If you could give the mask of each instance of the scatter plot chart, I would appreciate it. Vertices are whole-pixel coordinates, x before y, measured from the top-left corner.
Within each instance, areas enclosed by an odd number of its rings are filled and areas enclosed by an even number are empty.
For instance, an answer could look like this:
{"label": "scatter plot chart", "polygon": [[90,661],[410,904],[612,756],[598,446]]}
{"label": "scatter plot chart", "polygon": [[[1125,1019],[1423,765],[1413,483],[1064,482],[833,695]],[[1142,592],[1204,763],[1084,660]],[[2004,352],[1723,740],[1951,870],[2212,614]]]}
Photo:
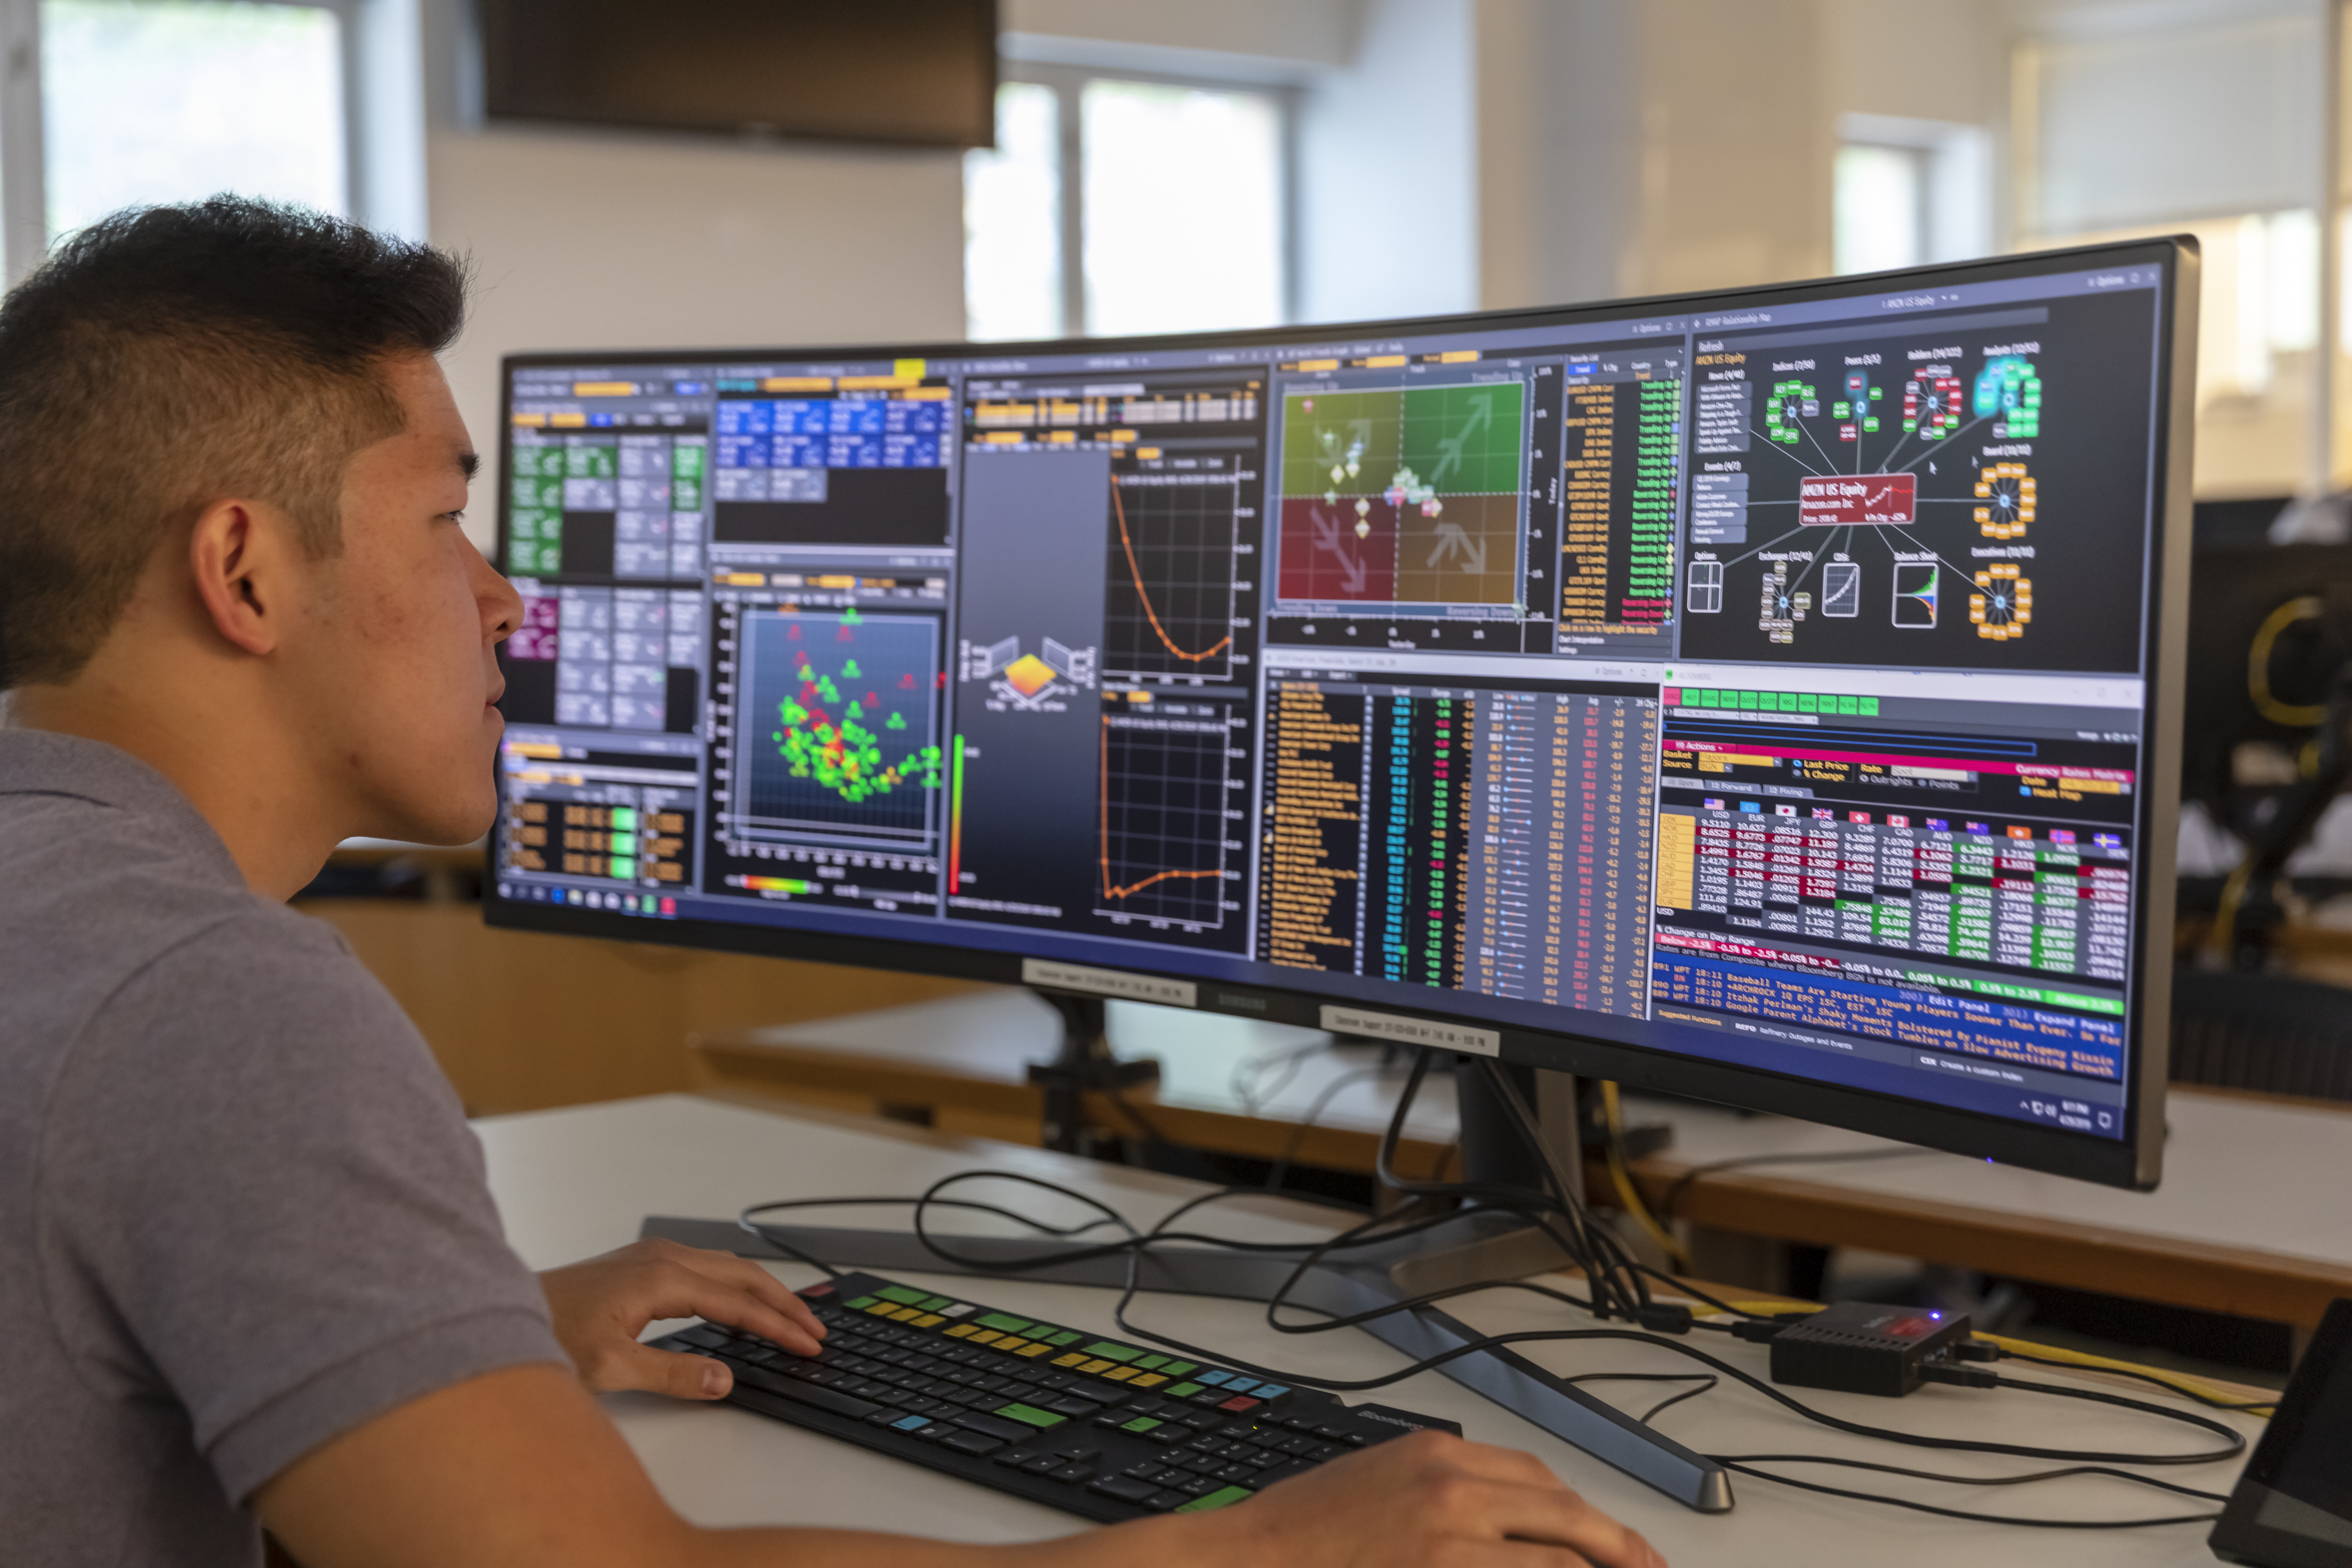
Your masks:
{"label": "scatter plot chart", "polygon": [[1520,501],[1525,487],[1525,386],[1513,381],[1374,390],[1294,392],[1284,398],[1277,593],[1284,602],[1424,605],[1513,604],[1520,586]]}
{"label": "scatter plot chart", "polygon": [[940,627],[930,617],[863,614],[853,606],[835,612],[753,611],[740,620],[742,680],[735,728],[737,776],[745,782],[734,826],[746,835],[834,830],[917,852],[930,848],[938,832],[943,751],[940,731]]}

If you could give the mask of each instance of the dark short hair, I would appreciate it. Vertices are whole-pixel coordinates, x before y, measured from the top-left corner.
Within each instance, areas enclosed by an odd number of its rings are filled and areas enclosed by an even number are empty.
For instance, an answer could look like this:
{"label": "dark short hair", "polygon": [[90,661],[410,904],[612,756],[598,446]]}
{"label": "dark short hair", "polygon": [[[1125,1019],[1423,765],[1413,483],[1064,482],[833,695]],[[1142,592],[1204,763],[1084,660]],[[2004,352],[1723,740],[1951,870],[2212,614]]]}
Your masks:
{"label": "dark short hair", "polygon": [[400,431],[404,415],[383,369],[388,356],[441,352],[464,322],[466,267],[446,253],[298,207],[225,195],[194,204],[124,210],[74,234],[0,303],[0,688],[68,679],[87,664],[121,614],[159,544],[215,501],[235,497],[274,504],[292,516],[313,559],[339,552],[341,476],[356,451]]}

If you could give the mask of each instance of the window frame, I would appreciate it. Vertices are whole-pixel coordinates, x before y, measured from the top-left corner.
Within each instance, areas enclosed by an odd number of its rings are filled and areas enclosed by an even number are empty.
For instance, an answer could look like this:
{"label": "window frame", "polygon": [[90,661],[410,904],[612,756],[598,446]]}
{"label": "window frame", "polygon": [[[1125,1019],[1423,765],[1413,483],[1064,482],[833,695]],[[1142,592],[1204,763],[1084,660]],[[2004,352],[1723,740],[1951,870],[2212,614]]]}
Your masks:
{"label": "window frame", "polygon": [[[48,249],[40,0],[0,0],[0,244],[6,283],[11,287],[38,265]],[[373,206],[367,139],[370,85],[362,63],[364,33],[388,0],[265,0],[276,4],[327,11],[337,17],[345,188],[343,216],[362,216]]]}
{"label": "window frame", "polygon": [[1299,316],[1300,281],[1298,232],[1299,89],[1285,84],[1221,79],[1143,69],[1094,68],[1003,58],[1000,63],[999,85],[1018,82],[1045,87],[1054,93],[1056,132],[1063,333],[1067,337],[1088,336],[1084,265],[1086,170],[1081,97],[1090,81],[1129,82],[1223,93],[1249,93],[1273,102],[1278,121],[1277,177],[1281,191],[1277,253],[1281,326],[1296,322]]}

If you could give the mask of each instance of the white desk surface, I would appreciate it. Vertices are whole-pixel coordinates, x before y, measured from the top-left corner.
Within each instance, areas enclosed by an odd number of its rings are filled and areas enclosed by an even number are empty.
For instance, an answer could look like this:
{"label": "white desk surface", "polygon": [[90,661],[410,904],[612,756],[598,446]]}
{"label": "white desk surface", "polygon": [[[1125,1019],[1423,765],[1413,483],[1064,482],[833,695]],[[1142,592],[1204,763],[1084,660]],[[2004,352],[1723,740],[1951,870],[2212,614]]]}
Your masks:
{"label": "white desk surface", "polygon": [[[482,1121],[490,1183],[513,1243],[532,1267],[549,1267],[631,1241],[646,1213],[721,1217],[764,1198],[915,1192],[941,1174],[982,1164],[1064,1180],[1147,1221],[1200,1188],[1196,1184],[1029,1149],[674,1096]],[[1528,1448],[1596,1502],[1636,1526],[1679,1566],[1901,1563],[1907,1568],[2045,1563],[2081,1568],[2210,1564],[2201,1525],[2126,1531],[2042,1531],[1968,1524],[1735,1479],[1736,1510],[1719,1517],[1694,1513],[1432,1373],[1366,1398],[1458,1420],[1471,1437]],[[742,1411],[624,1395],[606,1403],[667,1499],[692,1521],[709,1525],[788,1522],[884,1529],[980,1542],[1030,1540],[1087,1528],[1068,1516]],[[2107,1448],[2179,1451],[2201,1440],[2189,1429],[2086,1405],[2014,1393],[1931,1388],[1901,1402],[1807,1391],[1802,1397],[1834,1415],[1911,1431]],[[1747,1389],[1727,1385],[1667,1413],[1660,1429],[1705,1453],[1835,1453],[1960,1474],[2017,1474],[2042,1464],[1874,1445],[1802,1422]],[[1402,1363],[1394,1352],[1351,1331],[1305,1340],[1273,1335],[1258,1309],[1236,1302],[1145,1296],[1131,1319],[1309,1375],[1360,1376]],[[2184,1512],[2162,1493],[2096,1479],[2020,1489],[1941,1489],[1885,1478],[1888,1487],[1956,1507],[2080,1517],[2132,1517]],[[1086,1288],[908,1274],[909,1281],[1110,1334],[1112,1295]],[[1521,1346],[1553,1371],[1684,1370],[1692,1364],[1667,1352],[1608,1341]],[[1532,1296],[1496,1290],[1454,1302],[1456,1314],[1485,1330],[1591,1326],[1591,1321]],[[1234,1234],[1272,1240],[1321,1229],[1327,1210],[1256,1197],[1219,1209]],[[2166,1468],[2165,1479],[2225,1493],[2237,1464]],[[1763,1349],[1708,1334],[1704,1349],[1761,1373]],[[1657,1384],[1591,1385],[1603,1397],[1655,1401]],[[777,1264],[780,1278],[805,1284],[814,1271]],[[872,1212],[846,1212],[840,1224],[872,1225]]]}
{"label": "white desk surface", "polygon": [[[1757,1176],[1966,1207],[1980,1214],[2109,1228],[2193,1245],[2263,1251],[2352,1266],[2352,1213],[2340,1195],[2352,1189],[2352,1110],[2299,1106],[2190,1090],[2169,1094],[2164,1178],[2156,1193],[2131,1193],[1925,1150],[1881,1161],[1762,1167]],[[774,1031],[774,1039],[1018,1079],[1024,1063],[1051,1050],[1058,1016],[1035,996],[1011,989],[829,1019]],[[1110,1003],[1108,1032],[1118,1056],[1159,1058],[1161,1101],[1229,1112],[1245,1109],[1235,1094],[1235,1068],[1325,1040],[1319,1032],[1143,1005]],[[1670,1122],[1675,1141],[1660,1158],[1685,1166],[1748,1157],[1903,1147],[1881,1139],[1776,1116],[1750,1115],[1628,1093],[1628,1120]],[[1373,1049],[1355,1047],[1306,1054],[1286,1086],[1269,1070],[1255,1113],[1278,1120],[1302,1117],[1327,1089],[1378,1061]],[[1377,1133],[1388,1123],[1403,1075],[1359,1076],[1336,1090],[1317,1119],[1320,1123]],[[1458,1131],[1451,1074],[1430,1075],[1408,1121],[1408,1136],[1447,1143]]]}

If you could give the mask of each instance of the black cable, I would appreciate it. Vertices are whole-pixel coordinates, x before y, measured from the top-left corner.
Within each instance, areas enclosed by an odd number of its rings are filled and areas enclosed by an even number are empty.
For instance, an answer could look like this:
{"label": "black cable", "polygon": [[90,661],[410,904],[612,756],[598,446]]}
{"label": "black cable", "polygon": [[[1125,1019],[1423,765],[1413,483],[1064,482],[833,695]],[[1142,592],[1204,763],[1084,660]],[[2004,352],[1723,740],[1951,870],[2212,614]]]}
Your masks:
{"label": "black cable", "polygon": [[1571,1384],[1597,1382],[1693,1382],[1699,1385],[1667,1399],[1635,1419],[1642,1425],[1650,1425],[1654,1417],[1672,1405],[1709,1392],[1720,1384],[1720,1378],[1711,1373],[1595,1373],[1563,1378],[1559,1381]]}
{"label": "black cable", "polygon": [[[2163,1409],[2140,1400],[2095,1389],[2021,1381],[1994,1374],[1994,1386],[2119,1406],[2142,1411]],[[2236,1430],[2210,1418],[2184,1411],[2167,1411],[2168,1418],[2229,1436],[2236,1442],[2231,1453],[2242,1451],[2245,1439]]]}
{"label": "black cable", "polygon": [[[2060,1530],[2133,1529],[2214,1522],[2221,1515],[2205,1514],[2116,1521],[2056,1520],[1989,1514],[1945,1508],[1885,1494],[1869,1493],[1810,1482],[1756,1468],[1759,1462],[1792,1462],[1832,1464],[1906,1475],[1963,1485],[2008,1485],[2086,1473],[2106,1474],[2161,1486],[2159,1481],[2099,1467],[2078,1467],[2019,1478],[1967,1478],[1932,1474],[1830,1457],[1793,1455],[1726,1456],[1706,1455],[1707,1458],[1731,1471],[1782,1485],[1832,1496],[1893,1506],[1937,1516],[1973,1522]],[[2164,1489],[2205,1499],[2214,1495],[2168,1486]]]}
{"label": "black cable", "polygon": [[2000,1346],[2000,1359],[2014,1359],[2038,1365],[2080,1372],[2097,1372],[2135,1379],[2187,1398],[2207,1407],[2228,1411],[2267,1411],[2273,1410],[2282,1395],[2253,1401],[2233,1401],[2219,1399],[2162,1375],[2116,1365],[2092,1365],[2026,1353]]}
{"label": "black cable", "polygon": [[[1538,1330],[1480,1337],[1381,1377],[1347,1381],[1300,1376],[1248,1363],[1129,1323],[1126,1313],[1139,1292],[1141,1255],[1159,1245],[1187,1240],[1234,1250],[1293,1256],[1293,1269],[1267,1302],[1266,1321],[1278,1333],[1330,1332],[1486,1289],[1519,1289],[1600,1315],[1633,1318],[1649,1299],[1642,1276],[1648,1273],[1725,1310],[1738,1311],[1674,1278],[1633,1262],[1613,1235],[1587,1223],[1555,1159],[1543,1150],[1548,1192],[1469,1182],[1415,1182],[1394,1176],[1392,1159],[1410,1105],[1429,1068],[1427,1052],[1417,1053],[1376,1161],[1384,1183],[1417,1199],[1455,1198],[1479,1206],[1420,1216],[1376,1215],[1316,1243],[1253,1243],[1171,1228],[1181,1217],[1212,1203],[1255,1190],[1229,1187],[1196,1194],[1142,1233],[1108,1205],[1061,1184],[1014,1172],[968,1171],[943,1178],[912,1199],[798,1200],[748,1208],[740,1224],[774,1244],[748,1216],[782,1208],[856,1203],[911,1205],[917,1238],[928,1250],[961,1268],[1011,1273],[1083,1258],[1125,1255],[1128,1277],[1112,1315],[1122,1333],[1274,1380],[1345,1392],[1381,1388],[1466,1355],[1525,1342],[1614,1339],[1660,1346],[1702,1363],[1816,1423],[1840,1431],[1913,1447],[2028,1458],[2161,1465],[2213,1462],[2243,1453],[2243,1435],[2210,1418],[2116,1395],[2003,1378],[1997,1385],[2107,1404],[2195,1426],[2228,1439],[2225,1450],[2183,1456],[2090,1453],[1914,1435],[1850,1422],[1811,1408],[1759,1379],[1675,1339],[1636,1330]],[[1334,1252],[1389,1244],[1486,1211],[1515,1215],[1541,1229],[1584,1268],[1595,1298],[1589,1301],[1530,1281],[1477,1281],[1313,1323],[1284,1322],[1279,1314],[1305,1272]],[[1004,1262],[963,1258],[943,1247],[924,1226],[925,1213],[934,1205],[988,1212],[1063,1239],[1114,1224],[1128,1234],[1121,1239]],[[1748,1462],[1827,1462],[1974,1485],[1972,1480],[1817,1456],[1748,1456],[1717,1462],[1785,1485],[1973,1521],[2053,1528],[2130,1528],[2186,1521],[2053,1521],[1972,1514],[1811,1483],[1746,1468]],[[1076,1226],[1055,1226],[999,1205],[940,1195],[961,1182],[991,1178],[1017,1182],[1066,1196],[1101,1216]],[[1696,1381],[1699,1385],[1653,1408],[1643,1420],[1718,1384],[1706,1374],[1591,1374],[1571,1380]],[[1541,1151],[1540,1136],[1516,1087],[1496,1071],[1498,1098],[1530,1144]],[[1828,1156],[1762,1157],[1701,1167],[1685,1178],[1736,1164],[1885,1157],[1910,1151],[1867,1151]],[[2012,1480],[2016,1482],[2097,1470],[2079,1468]],[[2146,1478],[2130,1478],[2190,1495],[2203,1495]]]}
{"label": "black cable", "polygon": [[766,1227],[742,1215],[738,1215],[737,1226],[757,1238],[769,1247],[791,1258],[818,1269],[835,1281],[847,1278],[847,1274],[819,1258],[768,1233]]}
{"label": "black cable", "polygon": [[1270,1168],[1261,1188],[1269,1193],[1280,1192],[1292,1163],[1300,1149],[1308,1131],[1317,1125],[1323,1112],[1340,1091],[1356,1083],[1385,1075],[1391,1068],[1376,1067],[1359,1069],[1344,1074],[1327,1084],[1309,1105],[1302,1120],[1293,1128],[1278,1157]]}
{"label": "black cable", "polygon": [[[1336,1049],[1337,1040],[1328,1037],[1301,1046],[1296,1046],[1245,1058],[1236,1064],[1229,1078],[1228,1086],[1251,1116],[1257,1115],[1261,1102],[1278,1094],[1296,1079],[1307,1058]],[[1270,1066],[1283,1069],[1270,1088],[1258,1083],[1258,1075]]]}
{"label": "black cable", "polygon": [[1805,1463],[1832,1465],[1955,1485],[1990,1487],[2036,1483],[2081,1476],[2105,1476],[2206,1501],[2226,1504],[2228,1496],[2185,1486],[2158,1478],[2101,1465],[2077,1465],[2019,1476],[1971,1477],[1920,1470],[1842,1457],[1801,1455],[1708,1456],[1718,1462],[1761,1463]]}

